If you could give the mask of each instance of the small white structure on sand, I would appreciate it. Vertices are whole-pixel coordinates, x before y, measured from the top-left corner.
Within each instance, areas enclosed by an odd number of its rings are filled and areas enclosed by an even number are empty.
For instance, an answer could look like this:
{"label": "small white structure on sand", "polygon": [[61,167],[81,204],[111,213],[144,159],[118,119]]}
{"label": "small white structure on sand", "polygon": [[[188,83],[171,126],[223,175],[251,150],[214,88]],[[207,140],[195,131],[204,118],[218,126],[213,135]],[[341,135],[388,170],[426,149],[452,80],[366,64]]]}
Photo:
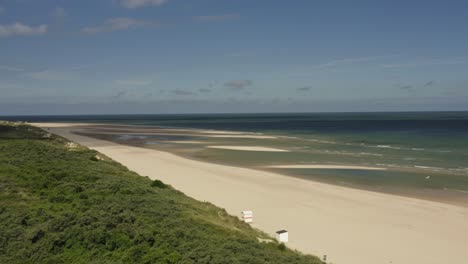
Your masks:
{"label": "small white structure on sand", "polygon": [[276,232],[276,237],[279,242],[288,242],[288,231],[284,230],[281,230]]}
{"label": "small white structure on sand", "polygon": [[252,223],[253,221],[253,212],[251,211],[242,211],[242,218],[244,222],[248,223]]}

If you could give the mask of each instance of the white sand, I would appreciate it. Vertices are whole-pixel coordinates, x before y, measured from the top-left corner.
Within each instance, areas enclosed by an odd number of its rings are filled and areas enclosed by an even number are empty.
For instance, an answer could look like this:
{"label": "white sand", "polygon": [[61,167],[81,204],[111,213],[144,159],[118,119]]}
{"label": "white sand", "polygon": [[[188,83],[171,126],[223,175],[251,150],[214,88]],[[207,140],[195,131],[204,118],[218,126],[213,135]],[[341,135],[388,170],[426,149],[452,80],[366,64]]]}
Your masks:
{"label": "white sand", "polygon": [[307,168],[316,169],[341,169],[360,170],[386,170],[386,168],[373,167],[361,166],[340,165],[315,165],[309,164],[311,165],[303,164],[298,164],[294,165],[274,165],[268,166],[266,167],[271,168],[300,169],[309,169]]}
{"label": "white sand", "polygon": [[419,264],[468,263],[468,208],[422,200],[354,189],[320,183],[263,171],[206,163],[183,158],[169,153],[117,144],[72,134],[64,127],[56,127],[51,131],[96,150],[123,164],[141,175],[162,180],[198,200],[207,201],[224,208],[233,215],[239,215],[242,210],[253,210],[255,216],[253,225],[271,234],[280,229],[288,229],[290,241],[287,245],[302,251],[320,256],[327,254],[329,262],[336,264]]}
{"label": "white sand", "polygon": [[288,150],[273,148],[268,147],[252,146],[220,146],[217,145],[213,146],[207,146],[207,148],[225,149],[230,150],[248,151],[252,151],[271,152],[289,152]]}

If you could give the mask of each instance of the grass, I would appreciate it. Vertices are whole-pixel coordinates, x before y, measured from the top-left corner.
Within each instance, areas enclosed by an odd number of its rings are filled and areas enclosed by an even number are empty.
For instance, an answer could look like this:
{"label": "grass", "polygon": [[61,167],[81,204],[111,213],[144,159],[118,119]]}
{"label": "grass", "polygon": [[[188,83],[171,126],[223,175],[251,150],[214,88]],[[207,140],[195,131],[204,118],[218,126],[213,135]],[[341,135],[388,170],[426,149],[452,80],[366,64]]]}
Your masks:
{"label": "grass", "polygon": [[321,263],[318,258],[293,251],[276,242],[259,242],[259,238],[268,240],[268,236],[234,217],[227,214],[225,210],[208,203],[196,201],[158,180],[154,181],[140,176],[101,154],[83,147],[74,145],[64,139],[37,128],[21,124],[1,122],[0,127],[0,263],[232,263]]}

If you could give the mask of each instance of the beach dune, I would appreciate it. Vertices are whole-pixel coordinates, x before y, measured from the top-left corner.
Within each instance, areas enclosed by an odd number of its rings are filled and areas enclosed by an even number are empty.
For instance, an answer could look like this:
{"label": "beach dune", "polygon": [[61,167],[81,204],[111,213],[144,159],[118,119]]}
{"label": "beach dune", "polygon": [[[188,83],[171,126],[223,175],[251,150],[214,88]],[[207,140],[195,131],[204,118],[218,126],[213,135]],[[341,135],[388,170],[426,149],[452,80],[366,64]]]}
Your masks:
{"label": "beach dune", "polygon": [[207,201],[224,208],[231,214],[239,216],[241,211],[252,210],[255,216],[253,226],[273,235],[275,231],[284,229],[289,231],[289,247],[320,256],[327,255],[328,262],[338,264],[417,264],[468,263],[468,208],[452,205],[325,184],[264,171],[207,163],[183,158],[170,153],[122,145],[78,135],[71,133],[72,127],[49,124],[41,124],[40,126],[71,140],[94,149],[123,164],[140,175],[162,180],[195,199]]}

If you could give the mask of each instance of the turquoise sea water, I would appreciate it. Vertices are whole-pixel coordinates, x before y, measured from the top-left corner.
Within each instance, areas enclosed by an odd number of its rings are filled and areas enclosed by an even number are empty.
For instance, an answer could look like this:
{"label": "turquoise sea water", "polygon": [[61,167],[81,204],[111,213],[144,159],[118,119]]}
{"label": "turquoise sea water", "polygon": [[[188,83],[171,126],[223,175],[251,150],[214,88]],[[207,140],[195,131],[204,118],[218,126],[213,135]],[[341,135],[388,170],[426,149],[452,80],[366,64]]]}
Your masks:
{"label": "turquoise sea water", "polygon": [[[171,115],[92,116],[0,117],[6,119],[41,122],[47,121],[88,122],[170,127],[237,131],[259,133],[266,135],[275,135],[275,139],[206,138],[193,136],[147,135],[140,137],[148,146],[172,150],[197,159],[220,163],[256,167],[279,164],[333,164],[358,165],[387,168],[384,171],[313,169],[274,169],[283,173],[327,182],[380,188],[389,187],[455,191],[461,193],[468,192],[468,112],[418,112],[416,113],[322,113],[300,114],[237,114]],[[288,150],[291,152],[252,152],[204,148],[205,144],[259,146],[274,147]],[[169,140],[199,140],[204,144],[191,144],[177,145],[165,144]],[[121,135],[120,140],[133,136]]]}

